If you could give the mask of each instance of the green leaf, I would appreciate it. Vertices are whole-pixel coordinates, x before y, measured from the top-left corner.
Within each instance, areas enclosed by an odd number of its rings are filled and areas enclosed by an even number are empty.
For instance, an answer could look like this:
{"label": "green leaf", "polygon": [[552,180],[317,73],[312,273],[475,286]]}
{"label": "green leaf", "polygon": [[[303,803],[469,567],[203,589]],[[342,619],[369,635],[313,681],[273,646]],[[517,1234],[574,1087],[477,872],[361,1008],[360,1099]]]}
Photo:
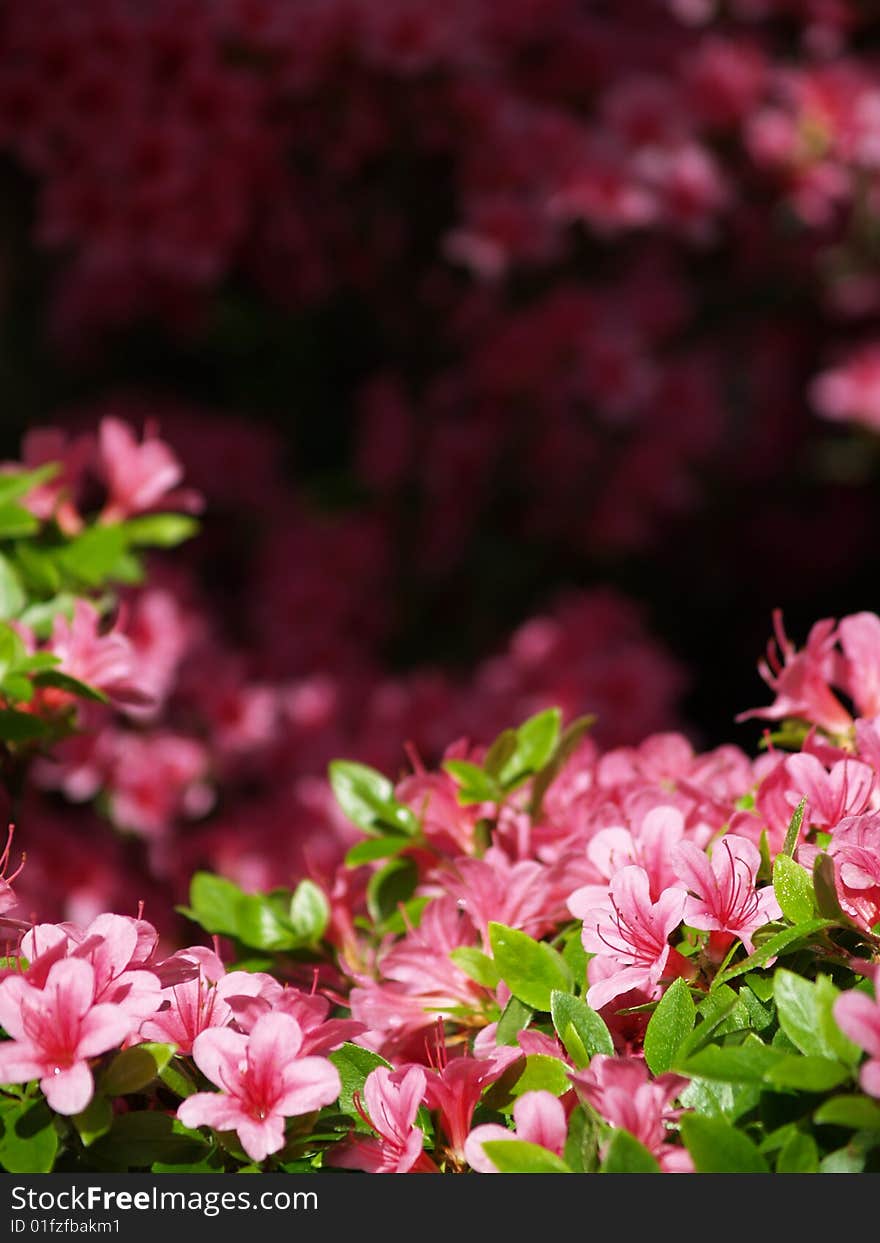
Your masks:
{"label": "green leaf", "polygon": [[339,1111],[355,1119],[360,1128],[366,1127],[354,1103],[355,1092],[362,1097],[364,1085],[369,1074],[378,1067],[390,1068],[390,1064],[379,1055],[347,1041],[340,1048],[330,1052],[327,1056],[340,1074],[341,1088],[338,1105]]}
{"label": "green leaf", "polygon": [[572,935],[568,937],[561,952],[564,959],[572,975],[577,993],[582,994],[586,992],[587,988],[586,972],[588,959],[582,943],[581,927],[579,925]]}
{"label": "green leaf", "polygon": [[488,926],[492,954],[501,976],[513,994],[526,1004],[537,1010],[549,1011],[551,1007],[551,995],[554,990],[570,992],[573,983],[569,969],[561,955],[546,943],[535,941],[523,932],[491,921]]}
{"label": "green leaf", "polygon": [[679,1061],[675,1068],[681,1074],[730,1083],[763,1083],[769,1070],[785,1055],[778,1050],[764,1044],[756,1037],[750,1036],[740,1045],[710,1045],[695,1053],[684,1062]]}
{"label": "green leaf", "polygon": [[0,506],[26,496],[38,486],[56,476],[61,468],[60,463],[47,463],[33,470],[4,472],[0,476]]}
{"label": "green leaf", "polygon": [[40,524],[37,518],[28,510],[22,506],[14,503],[2,503],[0,507],[0,539],[15,539],[33,535],[39,531]]}
{"label": "green leaf", "polygon": [[190,516],[176,513],[156,513],[136,517],[126,521],[123,526],[125,536],[128,542],[137,546],[143,545],[167,548],[173,547],[193,537],[199,530],[199,522]]}
{"label": "green leaf", "polygon": [[543,1054],[529,1054],[524,1059],[520,1074],[509,1090],[512,1098],[516,1098],[529,1091],[542,1090],[559,1097],[571,1088],[567,1064],[557,1058]]}
{"label": "green leaf", "polygon": [[121,524],[92,526],[55,552],[54,557],[57,566],[75,581],[94,588],[101,586],[111,576],[126,550],[126,532]]}
{"label": "green leaf", "polygon": [[282,920],[266,896],[258,894],[242,895],[239,900],[236,912],[236,934],[239,940],[251,948],[269,951],[279,951],[295,948],[298,943],[298,939],[291,929]]}
{"label": "green leaf", "polygon": [[13,709],[2,709],[0,713],[0,741],[15,743],[27,743],[48,737],[51,732],[50,726],[39,718],[31,714],[17,711]]}
{"label": "green leaf", "polygon": [[630,1174],[661,1173],[659,1163],[646,1147],[630,1132],[622,1128],[616,1128],[613,1133],[600,1168],[599,1173],[610,1174],[615,1173]]}
{"label": "green leaf", "polygon": [[243,891],[231,881],[211,873],[197,872],[192,878],[190,886],[190,908],[194,919],[209,933],[236,936],[238,927],[238,908]]}
{"label": "green leaf", "polygon": [[812,1136],[802,1133],[794,1133],[781,1150],[777,1159],[776,1173],[803,1174],[811,1174],[819,1171],[819,1155],[817,1146]]}
{"label": "green leaf", "polygon": [[383,858],[393,857],[411,845],[411,838],[396,834],[374,838],[370,838],[355,845],[348,851],[345,857],[345,866],[353,868]]}
{"label": "green leaf", "polygon": [[533,1016],[534,1010],[522,1002],[515,996],[511,996],[498,1021],[496,1032],[496,1041],[497,1045],[512,1046],[517,1046],[519,1032],[527,1028]]}
{"label": "green leaf", "polygon": [[33,678],[34,683],[40,687],[52,687],[64,691],[77,697],[104,704],[109,702],[108,696],[100,690],[83,682],[78,679],[56,669],[51,669],[36,673]]}
{"label": "green leaf", "polygon": [[113,1059],[101,1077],[99,1083],[100,1090],[108,1097],[122,1096],[140,1091],[154,1081],[172,1056],[174,1046],[141,1044],[121,1051]]}
{"label": "green leaf", "polygon": [[485,1141],[482,1146],[486,1155],[500,1173],[519,1174],[548,1174],[571,1173],[570,1169],[562,1159],[539,1145],[512,1138],[508,1141],[500,1139]]}
{"label": "green leaf", "polygon": [[808,1092],[823,1092],[832,1089],[851,1077],[849,1070],[834,1060],[818,1056],[803,1056],[792,1054],[782,1056],[766,1073],[765,1082],[773,1087],[797,1089]]}
{"label": "green leaf", "polygon": [[328,926],[330,917],[330,907],[326,896],[321,888],[307,877],[299,883],[290,902],[289,921],[295,936],[301,941],[309,945],[315,945],[320,942]]}
{"label": "green leaf", "polygon": [[461,946],[451,951],[449,956],[453,963],[471,979],[480,985],[494,990],[498,985],[500,978],[496,964],[492,959],[477,947]]}
{"label": "green leaf", "polygon": [[581,716],[570,723],[562,733],[550,759],[535,776],[532,786],[529,813],[534,821],[540,817],[544,796],[569,758],[573,754],[587,732],[596,722],[596,716],[592,714]]}
{"label": "green leaf", "polygon": [[834,1005],[840,993],[828,976],[818,975],[814,986],[817,1015],[822,1045],[828,1056],[835,1057],[851,1067],[857,1066],[861,1059],[863,1050],[845,1035],[839,1027],[834,1017]]}
{"label": "green leaf", "polygon": [[721,1118],[711,1118],[695,1114],[687,1114],[681,1120],[681,1133],[686,1147],[694,1161],[695,1168],[698,1173],[722,1174],[733,1173],[769,1173],[769,1167],[756,1146],[746,1134]]}
{"label": "green leaf", "polygon": [[808,944],[810,937],[816,932],[831,926],[834,921],[823,918],[817,918],[796,926],[787,928],[771,936],[758,947],[748,958],[719,974],[713,983],[713,988],[739,975],[764,965],[771,959],[780,955],[783,951]]}
{"label": "green leaf", "polygon": [[0,1119],[3,1125],[3,1132],[0,1138],[0,1164],[7,1172],[16,1174],[33,1173],[47,1173],[52,1170],[59,1145],[59,1137],[54,1124],[54,1115],[44,1100],[18,1099],[0,1101]]}
{"label": "green leaf", "polygon": [[8,558],[0,553],[0,620],[17,617],[26,604],[26,596],[17,572]]}
{"label": "green leaf", "polygon": [[[564,1046],[578,1065],[578,1058],[574,1055],[582,1050],[587,1060],[581,1064],[585,1066],[595,1054],[613,1055],[614,1049],[612,1037],[602,1017],[584,1001],[564,991],[555,990],[551,993],[550,1010],[554,1026]],[[577,1045],[572,1044],[570,1034],[572,1030],[577,1038]]]}
{"label": "green leaf", "polygon": [[808,871],[786,854],[778,854],[773,865],[773,886],[775,895],[784,915],[794,924],[803,924],[815,916],[815,903],[812,879]]}
{"label": "green leaf", "polygon": [[499,779],[504,789],[509,789],[531,774],[539,771],[550,758],[558,741],[561,723],[561,709],[551,708],[536,714],[525,721],[516,731],[516,747],[499,775]]}
{"label": "green leaf", "polygon": [[804,1054],[822,1057],[834,1054],[826,1041],[821,1025],[817,992],[815,985],[801,976],[780,967],[774,974],[774,992],[780,1026],[795,1046]]}
{"label": "green leaf", "polygon": [[55,617],[60,614],[70,618],[73,613],[76,597],[72,594],[65,591],[46,601],[38,601],[27,606],[18,619],[32,630],[38,638],[46,638],[50,636],[52,630]]}
{"label": "green leaf", "polygon": [[782,854],[787,857],[793,857],[803,822],[807,801],[806,795],[799,803],[791,818],[786,834],[782,849]]}
{"label": "green leaf", "polygon": [[183,1062],[180,1058],[173,1058],[159,1073],[159,1077],[166,1086],[179,1097],[184,1099],[192,1095],[198,1090],[198,1086]]}
{"label": "green leaf", "polygon": [[845,1095],[833,1097],[821,1104],[812,1116],[816,1125],[831,1125],[860,1130],[880,1132],[880,1104],[863,1095]]}
{"label": "green leaf", "polygon": [[517,732],[513,729],[505,729],[493,742],[486,753],[483,764],[483,771],[491,778],[497,782],[502,770],[516,750],[517,742]]}
{"label": "green leaf", "polygon": [[95,1095],[86,1109],[72,1119],[74,1125],[84,1146],[88,1147],[111,1129],[114,1117],[112,1106],[108,1100],[103,1095]]}
{"label": "green leaf", "polygon": [[457,796],[460,805],[473,805],[485,802],[498,802],[502,796],[502,790],[493,778],[477,765],[468,761],[451,759],[444,762],[442,767],[459,785]]}
{"label": "green leaf", "polygon": [[374,768],[352,761],[334,760],[328,767],[329,780],[335,797],[341,808],[350,821],[370,836],[386,836],[388,830],[412,836],[418,831],[418,820],[411,809],[398,803],[394,796],[392,783]]}
{"label": "green leaf", "polygon": [[119,1115],[114,1120],[111,1130],[93,1143],[90,1149],[91,1160],[98,1164],[126,1171],[135,1169],[148,1170],[154,1162],[177,1163],[197,1162],[208,1156],[209,1146],[197,1133],[184,1128],[168,1115],[159,1111],[138,1111]]}
{"label": "green leaf", "polygon": [[367,885],[366,898],[368,912],[375,923],[380,924],[396,911],[399,905],[406,902],[412,895],[419,879],[418,867],[411,858],[393,858],[383,867],[372,875]]}
{"label": "green leaf", "polygon": [[853,923],[843,911],[838,900],[834,860],[827,853],[818,853],[813,866],[813,882],[817,908],[822,915],[831,922],[852,927]]}
{"label": "green leaf", "polygon": [[33,699],[34,688],[30,679],[23,675],[15,673],[10,673],[5,676],[0,684],[3,696],[9,703],[28,703]]}
{"label": "green leaf", "polygon": [[651,1071],[656,1075],[666,1072],[672,1067],[679,1047],[692,1030],[696,1019],[696,1008],[685,979],[678,978],[669,986],[651,1017],[646,1030],[644,1041],[645,1058]]}
{"label": "green leaf", "polygon": [[53,595],[61,588],[61,575],[52,557],[30,543],[23,541],[15,546],[14,557],[15,563],[26,585],[41,595]]}

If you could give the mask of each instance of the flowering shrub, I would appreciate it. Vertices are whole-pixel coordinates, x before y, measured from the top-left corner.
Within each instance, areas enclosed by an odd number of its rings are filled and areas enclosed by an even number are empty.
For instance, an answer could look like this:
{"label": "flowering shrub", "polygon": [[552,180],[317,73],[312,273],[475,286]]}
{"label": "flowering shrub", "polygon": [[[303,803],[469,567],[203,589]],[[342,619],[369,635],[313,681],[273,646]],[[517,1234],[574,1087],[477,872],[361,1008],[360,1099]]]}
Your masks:
{"label": "flowering shrub", "polygon": [[340,808],[360,833],[328,887],[303,878],[294,888],[255,893],[208,871],[193,876],[187,913],[212,939],[167,953],[143,914],[101,914],[87,925],[18,922],[10,845],[3,858],[2,921],[9,941],[0,984],[2,1164],[9,1172],[58,1170],[467,1172],[854,1172],[875,1170],[880,1146],[880,1012],[875,992],[880,923],[880,756],[875,729],[880,617],[865,613],[817,623],[800,651],[782,633],[763,672],[777,698],[756,713],[778,723],[755,758],[730,745],[698,754],[679,733],[654,733],[635,746],[600,749],[590,735],[593,721],[546,708],[482,746],[456,742],[434,770],[411,754],[412,771],[395,782],[360,761],[335,760],[328,775]]}

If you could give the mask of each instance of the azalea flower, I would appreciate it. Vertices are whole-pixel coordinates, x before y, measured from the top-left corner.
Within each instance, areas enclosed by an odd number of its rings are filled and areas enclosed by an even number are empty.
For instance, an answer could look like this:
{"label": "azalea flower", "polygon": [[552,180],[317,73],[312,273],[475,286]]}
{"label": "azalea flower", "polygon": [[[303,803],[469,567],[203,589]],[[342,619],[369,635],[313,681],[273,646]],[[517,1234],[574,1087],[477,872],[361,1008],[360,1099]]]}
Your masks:
{"label": "azalea flower", "polygon": [[628,1130],[657,1160],[664,1172],[692,1172],[693,1164],[689,1154],[683,1149],[668,1143],[669,1135],[668,1124],[676,1120],[682,1111],[671,1109],[672,1103],[688,1083],[686,1078],[668,1072],[652,1079],[644,1059],[632,1057],[618,1057],[596,1054],[592,1059],[588,1068],[569,1076],[579,1095],[613,1126]]}
{"label": "azalea flower", "polygon": [[100,466],[107,485],[108,496],[100,518],[105,522],[114,522],[154,509],[160,502],[169,509],[197,509],[201,507],[201,498],[194,492],[175,491],[183,476],[183,467],[170,446],[159,438],[148,425],[140,444],[129,424],[115,417],[105,417],[100,424],[98,445]]}
{"label": "azalea flower", "polygon": [[307,1114],[333,1102],[342,1090],[338,1071],[325,1057],[299,1056],[303,1036],[297,1020],[282,1014],[268,1014],[259,1019],[248,1036],[228,1028],[211,1028],[200,1033],[193,1042],[193,1060],[205,1076],[223,1090],[218,1093],[198,1092],[181,1103],[176,1116],[188,1127],[208,1126],[221,1131],[235,1130],[243,1149],[255,1163],[284,1147],[284,1119]]}
{"label": "azalea flower", "polygon": [[25,1083],[37,1078],[49,1106],[59,1114],[72,1115],[83,1111],[92,1098],[94,1083],[89,1059],[122,1044],[130,1033],[131,1018],[119,1004],[95,1003],[96,974],[92,964],[81,959],[66,958],[52,964],[42,987],[36,987],[23,976],[9,975],[0,982],[0,1023],[12,1040],[0,1044],[0,1083]]}
{"label": "azalea flower", "polygon": [[868,1060],[864,1062],[860,1070],[859,1079],[861,1086],[866,1093],[874,1097],[880,1097],[880,1003],[858,990],[854,989],[843,993],[835,999],[833,1010],[834,1019],[844,1034],[869,1054]]}
{"label": "azalea flower", "polygon": [[690,842],[681,842],[675,849],[674,860],[678,875],[692,890],[685,903],[684,920],[692,927],[710,931],[710,955],[720,959],[736,938],[740,939],[749,954],[753,949],[751,933],[783,914],[771,885],[756,891],[755,884],[761,860],[758,848],[749,840],[734,834],[727,834],[713,847],[712,858]]}
{"label": "azalea flower", "polygon": [[[682,921],[686,900],[686,892],[680,887],[668,887],[652,903],[648,873],[639,866],[629,865],[617,871],[611,881],[607,904],[585,913],[582,934],[583,949],[595,956],[587,967],[591,985],[587,994],[587,1003],[597,1011],[619,995],[634,989],[643,989],[652,995],[661,979],[690,971],[689,964],[669,945],[668,936]],[[593,963],[600,963],[609,973],[600,980]]]}
{"label": "azalea flower", "polygon": [[513,1118],[515,1126],[512,1130],[498,1124],[486,1124],[476,1127],[467,1138],[465,1145],[465,1156],[472,1168],[481,1173],[498,1173],[497,1168],[484,1151],[483,1144],[489,1141],[502,1141],[519,1140],[539,1145],[558,1156],[562,1156],[567,1136],[567,1119],[564,1107],[558,1098],[547,1090],[526,1091],[516,1101],[513,1108]]}
{"label": "azalea flower", "polygon": [[370,1073],[364,1083],[362,1113],[363,1120],[374,1129],[375,1136],[354,1136],[329,1152],[328,1164],[341,1168],[356,1169],[374,1173],[438,1173],[437,1167],[423,1151],[424,1133],[415,1123],[417,1113],[426,1093],[426,1073],[421,1067],[412,1066],[394,1071],[379,1066]]}

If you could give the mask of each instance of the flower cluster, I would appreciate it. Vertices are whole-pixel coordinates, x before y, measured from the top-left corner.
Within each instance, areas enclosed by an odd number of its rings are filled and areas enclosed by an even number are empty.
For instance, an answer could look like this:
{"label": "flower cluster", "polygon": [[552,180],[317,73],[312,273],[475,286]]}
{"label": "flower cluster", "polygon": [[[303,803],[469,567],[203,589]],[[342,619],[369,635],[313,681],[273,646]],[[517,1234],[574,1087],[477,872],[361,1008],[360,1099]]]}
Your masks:
{"label": "flower cluster", "polygon": [[103,913],[88,923],[35,924],[16,918],[17,874],[9,875],[11,840],[3,857],[2,910],[8,945],[0,986],[2,1108],[17,1117],[47,1103],[51,1118],[22,1127],[11,1161],[64,1161],[64,1168],[117,1169],[129,1162],[123,1138],[150,1134],[148,1168],[216,1170],[269,1168],[290,1172],[350,1169],[381,1173],[858,1171],[874,1169],[880,1146],[880,1009],[875,992],[880,914],[880,764],[870,689],[880,617],[863,613],[818,623],[802,652],[778,633],[783,652],[763,669],[778,703],[757,711],[778,718],[781,669],[817,694],[812,706],[848,691],[856,717],[818,722],[791,714],[755,758],[731,744],[700,753],[679,733],[654,733],[637,745],[603,748],[591,737],[589,717],[564,722],[559,708],[544,709],[483,745],[459,740],[432,771],[413,754],[413,771],[394,783],[364,762],[336,759],[329,768],[333,794],[360,835],[325,888],[310,880],[262,893],[204,871],[193,876],[188,913],[214,941],[169,951],[145,918]]}

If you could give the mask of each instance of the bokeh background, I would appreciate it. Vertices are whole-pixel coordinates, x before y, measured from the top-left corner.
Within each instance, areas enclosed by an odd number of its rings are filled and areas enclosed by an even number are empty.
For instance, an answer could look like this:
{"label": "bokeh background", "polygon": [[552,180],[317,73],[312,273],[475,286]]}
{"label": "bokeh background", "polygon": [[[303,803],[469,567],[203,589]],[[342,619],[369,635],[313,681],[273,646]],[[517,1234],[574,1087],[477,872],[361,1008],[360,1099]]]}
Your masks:
{"label": "bokeh background", "polygon": [[157,710],[134,718],[93,709],[87,733],[36,768],[20,832],[29,860],[19,886],[41,917],[81,919],[146,902],[148,917],[161,924],[197,867],[212,867],[253,888],[331,875],[349,834],[328,796],[326,762],[341,755],[399,774],[413,755],[434,763],[458,736],[482,742],[544,705],[597,714],[602,746],[634,744],[652,732],[681,730],[695,747],[758,745],[760,725],[734,718],[766,697],[756,668],[778,607],[796,641],[817,618],[877,607],[880,392],[880,4],[865,0],[265,0],[9,0],[0,7],[0,456],[27,460],[33,431],[52,425],[73,438],[111,415],[162,435],[205,500],[201,534],[184,548],[155,556],[147,584],[127,589],[127,628],[160,692]]}

